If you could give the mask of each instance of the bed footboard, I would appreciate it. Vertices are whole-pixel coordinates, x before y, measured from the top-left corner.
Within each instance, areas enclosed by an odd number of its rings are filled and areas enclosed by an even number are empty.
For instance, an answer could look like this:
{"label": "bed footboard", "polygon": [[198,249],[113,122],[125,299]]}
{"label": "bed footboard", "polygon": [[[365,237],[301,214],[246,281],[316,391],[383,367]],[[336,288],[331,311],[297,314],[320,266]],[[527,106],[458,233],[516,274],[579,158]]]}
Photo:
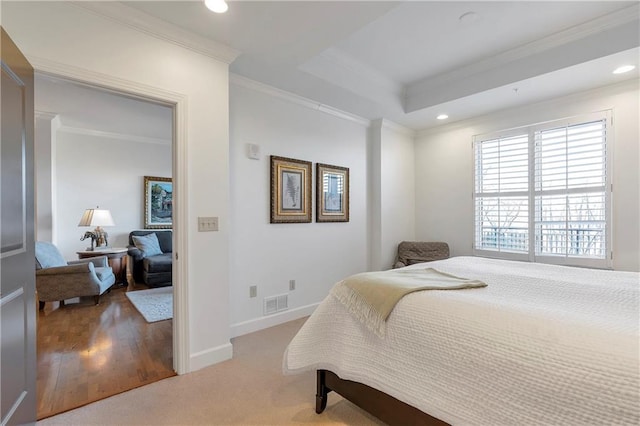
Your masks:
{"label": "bed footboard", "polygon": [[378,390],[357,382],[342,379],[332,372],[327,370],[317,370],[316,413],[321,414],[326,407],[329,392],[334,391],[361,408],[390,425],[418,425],[429,426],[434,425],[442,426],[448,424],[386,394]]}

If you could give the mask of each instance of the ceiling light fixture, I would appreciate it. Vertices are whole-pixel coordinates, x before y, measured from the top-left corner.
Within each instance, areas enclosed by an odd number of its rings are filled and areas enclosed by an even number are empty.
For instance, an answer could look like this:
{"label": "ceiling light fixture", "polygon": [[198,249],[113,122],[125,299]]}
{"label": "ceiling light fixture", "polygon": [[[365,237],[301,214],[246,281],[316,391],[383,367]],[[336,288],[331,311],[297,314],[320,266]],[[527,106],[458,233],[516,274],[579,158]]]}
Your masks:
{"label": "ceiling light fixture", "polygon": [[612,72],[615,74],[620,74],[628,72],[636,68],[635,67],[634,65],[625,65],[617,68]]}
{"label": "ceiling light fixture", "polygon": [[228,7],[227,3],[223,0],[205,0],[204,2],[206,7],[210,10],[216,13],[223,13],[227,11]]}
{"label": "ceiling light fixture", "polygon": [[446,114],[441,114],[436,117],[439,120],[444,120],[450,117]]}

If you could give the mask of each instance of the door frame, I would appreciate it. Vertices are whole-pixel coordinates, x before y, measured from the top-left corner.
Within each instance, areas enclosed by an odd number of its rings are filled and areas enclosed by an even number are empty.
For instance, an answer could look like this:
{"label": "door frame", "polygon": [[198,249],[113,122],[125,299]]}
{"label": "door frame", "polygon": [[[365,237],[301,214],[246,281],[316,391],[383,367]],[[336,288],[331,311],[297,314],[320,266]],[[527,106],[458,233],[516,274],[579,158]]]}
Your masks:
{"label": "door frame", "polygon": [[174,193],[173,228],[173,253],[172,280],[174,300],[173,305],[173,367],[178,375],[190,372],[188,298],[188,276],[187,263],[182,259],[188,259],[188,247],[189,239],[187,223],[188,203],[187,112],[187,95],[96,72],[51,61],[46,59],[29,57],[28,59],[33,67],[35,74],[43,74],[84,84],[148,101],[162,104],[173,108],[172,167],[172,173]]}

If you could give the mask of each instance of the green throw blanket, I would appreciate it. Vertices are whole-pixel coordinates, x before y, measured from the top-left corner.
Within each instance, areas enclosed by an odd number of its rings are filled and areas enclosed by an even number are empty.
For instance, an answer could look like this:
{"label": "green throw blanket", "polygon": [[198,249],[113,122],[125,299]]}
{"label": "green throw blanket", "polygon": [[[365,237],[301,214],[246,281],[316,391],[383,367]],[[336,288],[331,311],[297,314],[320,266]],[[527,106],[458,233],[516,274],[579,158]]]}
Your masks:
{"label": "green throw blanket", "polygon": [[488,285],[484,282],[460,277],[438,271],[432,268],[424,269],[407,269],[362,273],[351,276],[336,284],[331,290],[331,294],[339,300],[347,309],[351,313],[379,336],[384,336],[386,321],[394,308],[401,298],[410,293],[423,290],[451,290],[484,287]]}

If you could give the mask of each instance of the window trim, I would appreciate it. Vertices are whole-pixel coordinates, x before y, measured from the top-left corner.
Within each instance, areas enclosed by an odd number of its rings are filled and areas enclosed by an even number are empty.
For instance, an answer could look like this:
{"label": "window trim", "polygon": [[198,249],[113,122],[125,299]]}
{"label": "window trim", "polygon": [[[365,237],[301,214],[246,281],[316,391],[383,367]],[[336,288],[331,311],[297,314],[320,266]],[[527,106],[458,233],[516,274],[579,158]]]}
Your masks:
{"label": "window trim", "polygon": [[[614,196],[612,183],[615,130],[613,123],[613,109],[605,110],[527,125],[494,132],[489,132],[472,136],[471,155],[473,167],[471,199],[472,209],[472,249],[473,255],[486,257],[570,266],[575,266],[608,269],[613,269],[613,200]],[[605,138],[605,155],[606,173],[604,186],[605,190],[605,240],[606,252],[604,258],[579,257],[565,255],[536,255],[535,248],[535,198],[537,194],[535,187],[535,132],[550,129],[554,127],[565,127],[599,120],[605,120],[606,129]],[[529,236],[528,253],[518,253],[476,248],[477,223],[476,200],[476,144],[485,141],[500,138],[508,138],[520,134],[528,134],[529,148],[528,172],[529,180],[527,193],[529,206],[528,228]],[[574,190],[569,188],[566,192],[570,193]],[[575,190],[580,193],[580,188]]]}

